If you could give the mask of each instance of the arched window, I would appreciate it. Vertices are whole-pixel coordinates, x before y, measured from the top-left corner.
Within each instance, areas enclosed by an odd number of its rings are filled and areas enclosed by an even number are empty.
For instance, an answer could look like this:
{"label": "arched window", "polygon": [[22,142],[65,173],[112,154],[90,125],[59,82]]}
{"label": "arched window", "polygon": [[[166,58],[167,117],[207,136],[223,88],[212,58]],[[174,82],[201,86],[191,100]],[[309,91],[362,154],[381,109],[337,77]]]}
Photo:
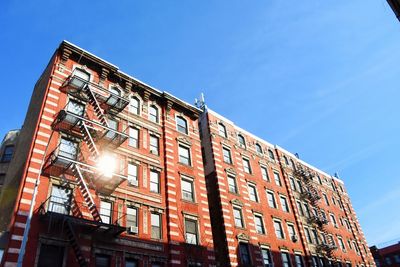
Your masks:
{"label": "arched window", "polygon": [[133,96],[130,101],[129,110],[132,113],[139,115],[140,113],[140,100],[135,96]]}
{"label": "arched window", "polygon": [[159,112],[157,107],[153,105],[152,104],[149,108],[149,120],[153,122],[158,123],[159,121],[158,116],[159,118]]}
{"label": "arched window", "polygon": [[245,148],[246,146],[245,138],[240,134],[238,135],[238,139],[240,146],[241,146]]}
{"label": "arched window", "polygon": [[270,149],[268,149],[268,152],[270,159],[275,159],[273,151]]}
{"label": "arched window", "polygon": [[293,160],[294,159],[290,159],[290,163],[293,169],[295,169],[295,164]]}
{"label": "arched window", "polygon": [[187,134],[188,134],[188,129],[187,122],[183,117],[179,116],[176,117],[177,130],[182,133]]}
{"label": "arched window", "polygon": [[227,133],[226,128],[222,123],[219,123],[218,126],[219,135],[225,137],[225,138],[227,137]]}
{"label": "arched window", "polygon": [[259,146],[258,142],[255,146],[256,148],[256,152],[260,154],[263,154],[262,148],[260,144]]}
{"label": "arched window", "polygon": [[116,87],[111,87],[110,90],[110,92],[116,95],[120,96],[121,95],[121,91]]}
{"label": "arched window", "polygon": [[289,164],[288,158],[284,155],[283,157],[286,165],[290,165]]}
{"label": "arched window", "polygon": [[75,68],[73,72],[72,77],[70,81],[72,86],[79,88],[83,88],[83,87],[86,83],[86,82],[90,80],[90,74],[87,72],[81,69],[77,68]]}

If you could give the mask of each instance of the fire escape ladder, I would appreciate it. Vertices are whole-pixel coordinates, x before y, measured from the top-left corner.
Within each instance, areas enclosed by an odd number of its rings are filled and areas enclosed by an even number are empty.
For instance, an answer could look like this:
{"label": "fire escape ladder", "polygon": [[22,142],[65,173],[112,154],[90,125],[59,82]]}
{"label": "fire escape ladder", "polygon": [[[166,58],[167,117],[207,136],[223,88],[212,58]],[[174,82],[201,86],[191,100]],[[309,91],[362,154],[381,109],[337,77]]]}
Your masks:
{"label": "fire escape ladder", "polygon": [[91,135],[89,130],[88,127],[84,121],[81,121],[80,124],[80,130],[84,137],[83,138],[89,149],[90,154],[92,155],[93,159],[97,159],[99,156],[99,152]]}
{"label": "fire escape ladder", "polygon": [[86,261],[82,251],[78,243],[77,238],[72,225],[71,221],[68,219],[67,218],[64,224],[66,228],[66,233],[69,240],[69,242],[72,247],[80,267],[86,267],[88,266],[87,261]]}
{"label": "fire escape ladder", "polygon": [[97,208],[94,200],[84,179],[81,171],[79,166],[75,164],[72,166],[74,166],[73,171],[76,177],[76,181],[84,199],[95,221],[101,222],[102,221],[100,215],[100,214]]}
{"label": "fire escape ladder", "polygon": [[108,123],[101,108],[99,103],[96,98],[93,92],[89,86],[87,86],[86,89],[88,93],[89,99],[89,103],[93,106],[94,110],[95,113],[97,117],[104,126],[109,127]]}

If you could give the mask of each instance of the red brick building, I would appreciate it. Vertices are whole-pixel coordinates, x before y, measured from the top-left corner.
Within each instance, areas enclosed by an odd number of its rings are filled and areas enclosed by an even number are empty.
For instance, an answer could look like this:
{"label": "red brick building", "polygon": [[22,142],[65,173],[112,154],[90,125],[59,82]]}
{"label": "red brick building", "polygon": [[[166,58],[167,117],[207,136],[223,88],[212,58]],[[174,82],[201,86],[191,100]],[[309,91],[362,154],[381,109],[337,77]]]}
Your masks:
{"label": "red brick building", "polygon": [[205,110],[200,120],[205,168],[210,210],[217,261],[224,266],[307,266],[322,267],[335,265],[340,266],[366,266],[374,264],[371,255],[367,249],[366,242],[343,184],[340,179],[331,176],[300,160],[294,155],[257,137],[238,127],[232,122],[210,110]]}
{"label": "red brick building", "polygon": [[369,247],[372,254],[377,267],[400,267],[400,242],[396,243],[398,244],[394,244],[380,248],[376,246]]}
{"label": "red brick building", "polygon": [[165,92],[159,91],[120,71],[117,67],[64,40],[56,51],[35,87],[25,122],[21,131],[17,152],[18,158],[14,161],[9,174],[15,180],[4,189],[10,191],[15,190],[15,202],[2,200],[1,228],[9,233],[8,244],[4,251],[2,266],[83,266],[215,266],[213,243],[198,125],[200,110]]}

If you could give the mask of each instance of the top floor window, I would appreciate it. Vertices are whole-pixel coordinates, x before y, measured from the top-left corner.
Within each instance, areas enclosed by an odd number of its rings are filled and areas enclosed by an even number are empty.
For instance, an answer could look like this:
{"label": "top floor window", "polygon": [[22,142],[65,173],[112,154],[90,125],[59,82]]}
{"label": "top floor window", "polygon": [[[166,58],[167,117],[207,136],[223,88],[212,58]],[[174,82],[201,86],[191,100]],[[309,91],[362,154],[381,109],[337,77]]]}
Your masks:
{"label": "top floor window", "polygon": [[291,164],[292,168],[295,168],[295,164],[293,160],[291,158],[290,160],[290,166]]}
{"label": "top floor window", "polygon": [[264,154],[263,153],[261,145],[257,144],[255,145],[256,149],[256,152],[260,154]]}
{"label": "top floor window", "polygon": [[129,110],[130,112],[135,114],[138,115],[140,114],[140,103],[139,99],[135,96],[133,96],[130,101],[129,108]]}
{"label": "top floor window", "polygon": [[272,150],[268,149],[268,152],[270,159],[275,159],[274,154]]}
{"label": "top floor window", "polygon": [[85,82],[90,80],[90,74],[87,72],[81,69],[77,68],[75,68],[72,75],[77,78],[75,80],[75,78],[71,80],[72,84],[77,87],[80,88],[82,88],[85,83]]}
{"label": "top floor window", "polygon": [[14,146],[8,145],[10,146],[6,146],[4,150],[2,158],[2,162],[10,162],[12,158],[14,151]]}
{"label": "top floor window", "polygon": [[226,139],[227,135],[226,127],[221,123],[218,124],[218,129],[219,135],[225,137]]}
{"label": "top floor window", "polygon": [[183,118],[179,116],[177,117],[176,118],[177,130],[182,133],[187,134],[188,134],[188,128],[187,121]]}
{"label": "top floor window", "polygon": [[110,90],[111,93],[119,96],[121,95],[121,91],[116,87],[111,87]]}
{"label": "top floor window", "polygon": [[153,105],[152,104],[149,108],[149,120],[155,123],[158,123],[159,121],[159,111],[157,107]]}
{"label": "top floor window", "polygon": [[246,148],[246,144],[245,139],[240,133],[238,136],[238,140],[241,147]]}

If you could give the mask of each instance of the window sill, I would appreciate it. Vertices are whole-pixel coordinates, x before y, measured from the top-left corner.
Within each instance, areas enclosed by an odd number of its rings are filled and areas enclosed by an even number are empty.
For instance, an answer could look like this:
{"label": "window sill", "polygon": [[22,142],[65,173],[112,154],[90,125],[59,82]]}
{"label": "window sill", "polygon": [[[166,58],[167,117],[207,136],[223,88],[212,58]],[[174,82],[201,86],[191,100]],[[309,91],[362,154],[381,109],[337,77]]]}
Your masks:
{"label": "window sill", "polygon": [[193,169],[193,166],[192,165],[188,165],[184,163],[180,162],[178,162],[178,166],[179,165],[192,169]]}
{"label": "window sill", "polygon": [[197,205],[199,204],[197,202],[184,199],[181,199],[181,203],[182,202],[190,204]]}

